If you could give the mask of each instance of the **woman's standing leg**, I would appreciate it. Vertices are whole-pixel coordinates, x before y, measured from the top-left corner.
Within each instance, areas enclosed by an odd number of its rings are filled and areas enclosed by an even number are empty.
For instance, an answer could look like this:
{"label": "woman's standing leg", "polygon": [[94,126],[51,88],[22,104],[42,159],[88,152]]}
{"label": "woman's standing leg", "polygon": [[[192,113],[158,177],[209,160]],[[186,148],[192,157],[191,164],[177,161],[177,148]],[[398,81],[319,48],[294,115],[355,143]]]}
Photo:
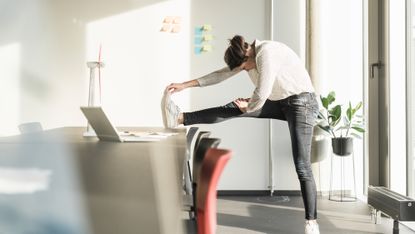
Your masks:
{"label": "woman's standing leg", "polygon": [[305,210],[305,216],[306,220],[315,220],[317,217],[317,196],[316,187],[311,167],[310,158],[313,129],[315,119],[318,109],[318,104],[313,93],[303,93],[303,94],[292,96],[287,99],[285,108],[283,106],[283,111],[286,117],[289,127],[291,139],[294,163],[300,184]]}

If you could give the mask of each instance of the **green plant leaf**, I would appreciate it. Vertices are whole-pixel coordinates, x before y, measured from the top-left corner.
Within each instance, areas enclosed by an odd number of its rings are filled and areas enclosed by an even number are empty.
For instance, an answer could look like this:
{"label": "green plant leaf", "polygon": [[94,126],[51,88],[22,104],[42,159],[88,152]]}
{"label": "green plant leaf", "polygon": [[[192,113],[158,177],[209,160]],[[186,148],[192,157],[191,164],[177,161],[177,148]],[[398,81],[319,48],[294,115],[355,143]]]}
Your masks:
{"label": "green plant leaf", "polygon": [[339,120],[341,116],[342,112],[341,107],[341,105],[337,105],[334,107],[330,110],[329,109],[329,113],[332,117],[332,121],[335,122]]}
{"label": "green plant leaf", "polygon": [[331,134],[331,130],[330,126],[324,126],[318,125],[318,127],[330,134]]}
{"label": "green plant leaf", "polygon": [[359,102],[354,109],[357,111],[362,107],[362,102]]}
{"label": "green plant leaf", "polygon": [[346,115],[349,121],[353,120],[352,119],[353,111],[350,100],[349,102],[349,106],[346,112]]}
{"label": "green plant leaf", "polygon": [[341,119],[339,118],[336,120],[331,122],[330,125],[331,126],[334,128],[336,126],[337,126]]}
{"label": "green plant leaf", "polygon": [[332,104],[335,100],[335,94],[332,90],[327,96],[328,97],[324,97],[320,95],[320,99],[323,107],[327,110],[329,109],[330,104]]}
{"label": "green plant leaf", "polygon": [[362,139],[363,138],[359,135],[355,133],[351,133],[350,135],[358,139]]}
{"label": "green plant leaf", "polygon": [[346,130],[350,128],[346,126],[340,126],[342,127],[338,127],[337,130]]}
{"label": "green plant leaf", "polygon": [[359,102],[353,110],[352,113],[352,115],[356,115],[355,114],[362,106],[362,102]]}
{"label": "green plant leaf", "polygon": [[353,126],[352,129],[353,129],[357,131],[362,133],[366,131],[362,128]]}
{"label": "green plant leaf", "polygon": [[350,122],[348,118],[346,117],[344,117],[343,120],[343,125],[348,126],[350,125]]}
{"label": "green plant leaf", "polygon": [[329,106],[327,98],[323,97],[320,95],[320,99],[323,107],[326,109],[328,109],[328,104]]}
{"label": "green plant leaf", "polygon": [[333,91],[331,91],[328,95],[327,97],[328,105],[332,104],[335,100],[335,92]]}

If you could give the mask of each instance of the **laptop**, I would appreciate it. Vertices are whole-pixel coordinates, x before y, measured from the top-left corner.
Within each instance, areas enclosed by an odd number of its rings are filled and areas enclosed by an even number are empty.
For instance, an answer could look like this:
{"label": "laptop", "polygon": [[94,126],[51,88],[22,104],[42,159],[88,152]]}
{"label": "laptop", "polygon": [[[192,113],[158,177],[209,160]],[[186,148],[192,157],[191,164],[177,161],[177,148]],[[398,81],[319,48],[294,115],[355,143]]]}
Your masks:
{"label": "laptop", "polygon": [[138,142],[159,141],[167,137],[168,135],[153,133],[145,133],[137,134],[131,133],[127,131],[123,132],[118,132],[114,126],[109,120],[101,107],[80,107],[81,110],[91,126],[94,130],[99,140],[103,141],[126,142]]}

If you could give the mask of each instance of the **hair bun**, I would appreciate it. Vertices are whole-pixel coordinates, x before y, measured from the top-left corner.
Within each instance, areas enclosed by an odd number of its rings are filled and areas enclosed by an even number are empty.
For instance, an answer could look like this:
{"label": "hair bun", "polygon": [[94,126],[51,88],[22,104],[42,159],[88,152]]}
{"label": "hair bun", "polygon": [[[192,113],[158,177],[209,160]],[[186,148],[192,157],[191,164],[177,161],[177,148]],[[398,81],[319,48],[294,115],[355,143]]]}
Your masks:
{"label": "hair bun", "polygon": [[230,45],[233,47],[239,48],[243,48],[243,46],[245,42],[245,41],[244,37],[243,37],[239,35],[235,35],[230,41]]}
{"label": "hair bun", "polygon": [[245,41],[244,37],[243,37],[239,35],[235,35],[232,39],[229,40],[229,46],[225,52],[225,54],[224,59],[230,69],[232,70],[237,67],[241,65],[247,58],[245,54],[248,47],[248,45]]}

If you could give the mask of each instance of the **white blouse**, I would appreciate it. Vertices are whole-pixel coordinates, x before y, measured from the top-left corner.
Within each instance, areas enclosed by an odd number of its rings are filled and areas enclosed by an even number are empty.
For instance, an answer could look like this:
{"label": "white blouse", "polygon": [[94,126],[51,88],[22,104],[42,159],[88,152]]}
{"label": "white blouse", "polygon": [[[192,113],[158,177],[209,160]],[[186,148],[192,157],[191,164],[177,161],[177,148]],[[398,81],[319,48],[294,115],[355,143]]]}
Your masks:
{"label": "white blouse", "polygon": [[[293,95],[299,94],[305,92],[315,92],[310,77],[302,62],[295,52],[283,43],[272,41],[263,41],[255,40],[255,50],[256,68],[248,71],[249,76],[256,88],[255,89],[248,104],[247,112],[251,112],[260,109],[264,104],[267,99],[274,100],[281,100]],[[197,79],[198,82],[201,87],[216,84],[225,80],[242,71],[238,67],[231,71],[227,66]]]}

